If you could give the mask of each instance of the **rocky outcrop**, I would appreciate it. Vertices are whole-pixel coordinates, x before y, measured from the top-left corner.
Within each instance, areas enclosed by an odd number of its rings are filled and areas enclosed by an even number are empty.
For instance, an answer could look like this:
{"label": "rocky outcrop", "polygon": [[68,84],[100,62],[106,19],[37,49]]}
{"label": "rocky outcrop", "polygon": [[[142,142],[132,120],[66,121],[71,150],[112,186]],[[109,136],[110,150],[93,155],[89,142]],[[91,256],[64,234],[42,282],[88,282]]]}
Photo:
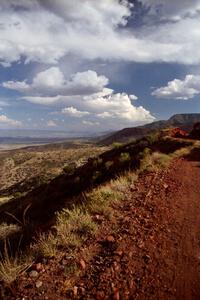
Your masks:
{"label": "rocky outcrop", "polygon": [[162,136],[169,136],[175,138],[185,138],[189,136],[189,133],[187,131],[180,129],[182,128],[176,127],[178,128],[174,128],[165,130],[162,131]]}

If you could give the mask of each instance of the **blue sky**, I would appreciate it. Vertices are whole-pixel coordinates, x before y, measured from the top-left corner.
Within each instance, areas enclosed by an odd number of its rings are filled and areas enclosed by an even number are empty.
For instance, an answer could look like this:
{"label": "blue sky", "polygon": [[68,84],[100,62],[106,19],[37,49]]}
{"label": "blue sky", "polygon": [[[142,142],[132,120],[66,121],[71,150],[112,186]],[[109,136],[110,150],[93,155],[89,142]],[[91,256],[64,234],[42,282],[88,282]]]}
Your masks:
{"label": "blue sky", "polygon": [[165,119],[176,113],[185,113],[200,112],[200,44],[200,0],[174,0],[173,2],[165,0],[135,0],[130,1],[108,0],[77,0],[71,1],[65,0],[1,0],[0,6],[0,128],[42,129],[61,130],[81,132],[88,131],[94,132],[120,129],[126,127],[131,127],[161,119]]}

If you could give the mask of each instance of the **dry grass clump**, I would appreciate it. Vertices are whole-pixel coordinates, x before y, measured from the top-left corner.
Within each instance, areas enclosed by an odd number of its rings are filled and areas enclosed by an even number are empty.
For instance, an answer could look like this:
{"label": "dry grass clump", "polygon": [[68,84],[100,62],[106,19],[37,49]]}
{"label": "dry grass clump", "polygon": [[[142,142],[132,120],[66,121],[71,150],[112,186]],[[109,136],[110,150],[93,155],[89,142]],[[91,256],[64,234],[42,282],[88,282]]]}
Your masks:
{"label": "dry grass clump", "polygon": [[173,153],[171,155],[172,158],[176,158],[183,157],[190,154],[191,151],[193,150],[194,146],[187,146],[189,147],[184,147],[177,150]]}
{"label": "dry grass clump", "polygon": [[145,172],[146,171],[151,172],[158,171],[159,169],[167,167],[170,163],[172,159],[173,158],[169,155],[163,153],[157,152],[151,153],[147,151],[146,150],[141,161],[140,170],[139,168],[139,173]]}
{"label": "dry grass clump", "polygon": [[117,178],[118,179],[112,180],[110,184],[112,189],[119,192],[123,192],[128,189],[131,185],[135,183],[135,182],[138,178],[138,177],[137,173],[131,171],[127,171],[122,175]]}
{"label": "dry grass clump", "polygon": [[91,216],[85,209],[84,211],[84,207],[75,207],[73,210],[65,209],[60,213],[58,213],[57,218],[57,223],[55,227],[56,231],[57,231],[57,235],[60,240],[62,245],[64,244],[68,245],[68,242],[73,241],[75,237],[80,238],[80,240],[85,238],[94,233],[96,229],[96,225],[93,221]]}
{"label": "dry grass clump", "polygon": [[31,246],[31,252],[32,252],[34,257],[55,257],[57,253],[57,241],[56,236],[51,233],[47,234],[41,234],[38,238],[38,242]]}
{"label": "dry grass clump", "polygon": [[47,235],[40,235],[38,243],[33,246],[33,251],[36,256],[55,257],[59,249],[65,249],[72,250],[76,249],[81,246],[82,242],[87,238],[95,233],[97,227],[96,223],[92,220],[92,216],[82,207],[76,207],[71,210],[67,209],[63,209],[60,213],[57,214],[57,221],[54,227],[54,232]]}
{"label": "dry grass clump", "polygon": [[0,225],[0,240],[4,240],[9,236],[13,234],[21,231],[21,226],[20,226],[16,224],[11,224],[3,223],[1,224]]}
{"label": "dry grass clump", "polygon": [[88,211],[92,214],[99,214],[103,215],[109,219],[112,213],[112,210],[110,206],[111,203],[119,200],[123,197],[122,196],[118,191],[113,190],[110,186],[106,185],[107,186],[100,186],[102,187],[96,189],[87,195],[87,205]]}
{"label": "dry grass clump", "polygon": [[158,152],[154,152],[152,155],[152,162],[155,166],[156,167],[160,168],[164,168],[168,166],[171,161],[171,157],[169,155],[162,153]]}
{"label": "dry grass clump", "polygon": [[20,254],[18,254],[15,256],[10,256],[9,252],[6,246],[5,247],[4,252],[4,256],[0,255],[1,256],[0,265],[0,281],[2,281],[8,284],[10,284],[17,279],[18,276],[23,272],[31,265],[33,257],[29,254],[28,256]]}

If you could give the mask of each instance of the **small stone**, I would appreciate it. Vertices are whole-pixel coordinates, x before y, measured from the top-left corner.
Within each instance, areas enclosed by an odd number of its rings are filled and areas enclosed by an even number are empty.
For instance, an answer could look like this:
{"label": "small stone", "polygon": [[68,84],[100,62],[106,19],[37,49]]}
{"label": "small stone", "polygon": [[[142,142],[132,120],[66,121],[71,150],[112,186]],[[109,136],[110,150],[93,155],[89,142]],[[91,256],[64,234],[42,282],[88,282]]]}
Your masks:
{"label": "small stone", "polygon": [[103,222],[104,218],[102,215],[97,214],[97,215],[94,216],[94,221],[98,222],[99,223]]}
{"label": "small stone", "polygon": [[73,291],[74,296],[77,296],[78,294],[78,287],[76,286],[74,286]]}
{"label": "small stone", "polygon": [[36,288],[40,288],[43,284],[42,281],[36,281],[36,285],[35,283],[36,287]]}
{"label": "small stone", "polygon": [[43,266],[41,263],[37,263],[39,264],[36,264],[35,270],[38,272],[40,272],[44,271],[44,267]]}
{"label": "small stone", "polygon": [[115,272],[118,272],[120,268],[116,261],[113,263]]}
{"label": "small stone", "polygon": [[166,190],[168,187],[169,187],[165,182],[164,185],[163,185]]}
{"label": "small stone", "polygon": [[81,267],[84,271],[86,267],[86,264],[84,260],[82,258],[80,261],[80,262]]}
{"label": "small stone", "polygon": [[115,242],[115,238],[111,235],[109,236],[108,236],[106,240],[108,241],[106,242],[113,243]]}
{"label": "small stone", "polygon": [[129,285],[130,289],[130,290],[134,291],[136,289],[136,285],[132,280]]}
{"label": "small stone", "polygon": [[113,299],[116,300],[120,300],[119,290],[117,288],[116,290],[115,288],[114,295]]}
{"label": "small stone", "polygon": [[64,266],[68,265],[69,261],[65,259],[62,260],[62,265]]}
{"label": "small stone", "polygon": [[115,254],[119,256],[122,256],[123,255],[123,251],[116,251]]}
{"label": "small stone", "polygon": [[143,261],[147,264],[150,260],[152,258],[148,255],[143,255],[143,257],[141,257],[145,260]]}
{"label": "small stone", "polygon": [[105,299],[105,295],[103,291],[98,291],[96,295],[96,299],[98,300],[102,300]]}
{"label": "small stone", "polygon": [[131,218],[128,216],[127,216],[124,218],[124,222],[129,222]]}
{"label": "small stone", "polygon": [[29,273],[29,275],[31,278],[35,278],[39,276],[39,273],[37,271],[33,270]]}

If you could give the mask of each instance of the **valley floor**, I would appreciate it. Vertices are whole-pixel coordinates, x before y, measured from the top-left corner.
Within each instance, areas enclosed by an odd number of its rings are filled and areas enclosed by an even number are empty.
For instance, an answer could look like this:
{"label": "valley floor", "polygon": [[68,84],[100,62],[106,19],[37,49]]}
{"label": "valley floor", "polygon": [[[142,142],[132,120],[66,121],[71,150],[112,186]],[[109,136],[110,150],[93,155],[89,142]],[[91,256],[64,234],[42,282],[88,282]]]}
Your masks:
{"label": "valley floor", "polygon": [[[170,300],[178,299],[183,300],[200,299],[200,163],[199,154],[191,157],[174,161],[170,168],[157,173],[152,173],[141,175],[137,183],[124,192],[124,200],[113,205],[113,216],[108,220],[98,220],[101,224],[95,237],[89,239],[79,252],[77,261],[80,271],[75,277],[70,280],[65,277],[64,270],[71,257],[60,257],[57,261],[51,260],[43,264],[38,278],[34,279],[24,275],[14,289],[15,296],[8,299],[35,299],[50,300],[73,299],[110,299],[119,300],[134,299],[145,300],[149,299]],[[35,288],[35,280],[41,282],[41,287]]]}

